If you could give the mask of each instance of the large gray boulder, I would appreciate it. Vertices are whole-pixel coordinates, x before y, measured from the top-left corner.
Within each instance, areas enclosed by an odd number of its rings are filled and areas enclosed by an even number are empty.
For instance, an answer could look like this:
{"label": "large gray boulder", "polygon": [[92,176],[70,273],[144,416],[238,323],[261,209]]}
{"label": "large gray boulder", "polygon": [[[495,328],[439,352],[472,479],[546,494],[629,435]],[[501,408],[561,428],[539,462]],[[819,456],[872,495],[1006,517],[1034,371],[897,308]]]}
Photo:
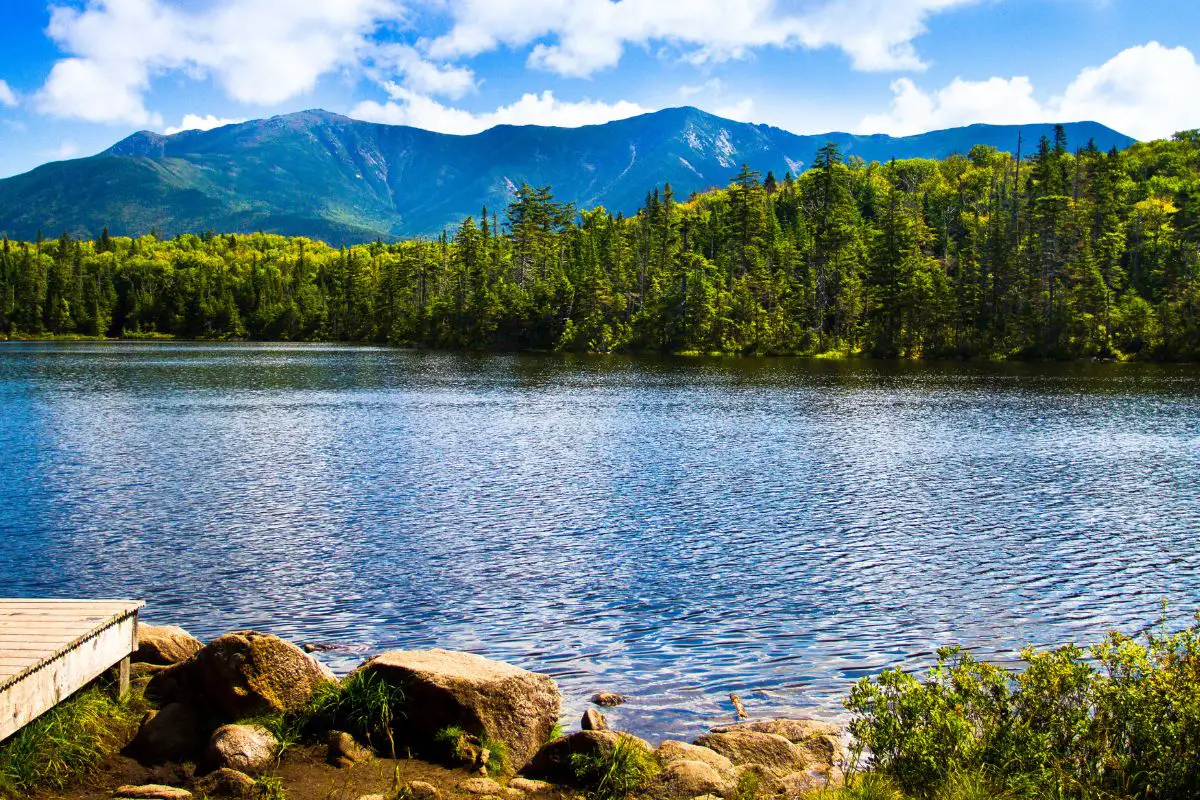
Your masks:
{"label": "large gray boulder", "polygon": [[548,738],[560,716],[561,698],[556,684],[550,677],[472,654],[439,650],[402,650],[383,653],[365,662],[358,670],[376,675],[402,691],[403,724],[397,729],[397,738],[415,749],[425,747],[445,728],[458,727],[485,742],[502,742],[506,748],[509,769],[518,771],[525,766]]}
{"label": "large gray boulder", "polygon": [[209,764],[215,769],[229,769],[252,775],[260,773],[269,768],[274,761],[279,748],[279,742],[271,732],[259,725],[226,725],[219,728],[213,733],[208,745],[207,756]]}
{"label": "large gray boulder", "polygon": [[130,660],[134,663],[167,666],[186,661],[196,654],[203,646],[202,642],[180,627],[174,626],[157,626],[139,623],[137,627],[138,647]]}
{"label": "large gray boulder", "polygon": [[729,758],[709,748],[674,740],[664,740],[655,751],[655,756],[664,766],[673,762],[684,761],[699,761],[706,764],[727,780],[734,780],[737,774],[735,766]]}
{"label": "large gray boulder", "polygon": [[675,760],[665,764],[655,781],[655,785],[650,794],[656,797],[686,800],[702,795],[723,795],[734,790],[736,783],[734,778],[724,776],[708,763],[698,760]]}
{"label": "large gray boulder", "polygon": [[199,796],[209,798],[230,798],[234,800],[250,800],[256,792],[256,783],[254,779],[244,773],[228,768],[220,768],[196,780],[194,784],[194,789]]}

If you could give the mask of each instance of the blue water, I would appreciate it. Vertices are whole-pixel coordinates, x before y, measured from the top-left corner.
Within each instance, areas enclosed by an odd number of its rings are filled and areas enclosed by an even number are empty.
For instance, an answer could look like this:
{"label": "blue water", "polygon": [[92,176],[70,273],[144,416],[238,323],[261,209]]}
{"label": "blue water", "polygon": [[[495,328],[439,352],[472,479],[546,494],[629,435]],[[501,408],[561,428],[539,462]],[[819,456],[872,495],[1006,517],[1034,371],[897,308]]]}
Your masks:
{"label": "blue water", "polygon": [[442,354],[332,345],[0,344],[0,596],[141,596],[148,621],[178,623],[203,636],[250,627],[337,648],[320,656],[342,671],[378,649],[435,646],[470,650],[555,675],[573,719],[594,690],[620,691],[633,699],[609,719],[647,737],[689,736],[732,715],[727,694],[737,691],[753,713],[834,713],[850,682],[890,664],[925,665],[936,645],[957,642],[1006,661],[1024,644],[1094,640],[1112,626],[1134,631],[1154,622],[1166,597],[1174,620],[1186,619],[1200,602],[1200,368],[1144,365],[953,365]]}

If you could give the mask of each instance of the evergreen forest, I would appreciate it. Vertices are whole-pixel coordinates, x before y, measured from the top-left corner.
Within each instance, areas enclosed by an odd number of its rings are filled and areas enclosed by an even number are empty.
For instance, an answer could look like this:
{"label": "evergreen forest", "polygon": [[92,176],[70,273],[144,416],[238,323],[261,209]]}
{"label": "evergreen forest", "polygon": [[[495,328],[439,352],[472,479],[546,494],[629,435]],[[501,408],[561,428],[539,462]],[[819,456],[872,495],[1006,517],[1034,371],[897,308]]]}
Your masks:
{"label": "evergreen forest", "polygon": [[866,163],[827,145],[803,174],[763,175],[744,166],[727,186],[681,199],[666,184],[649,192],[639,213],[629,216],[555,202],[551,189],[520,185],[506,209],[485,209],[437,238],[334,247],[302,237],[207,232],[164,240],[151,234],[134,239],[99,233],[92,241],[62,237],[0,243],[0,336],[165,336],[192,338],[367,342],[447,348],[741,354],[864,355],[887,358],[1057,359],[1124,358],[1200,361],[1200,131],[1117,150],[1070,146],[1061,130],[1011,155],[983,145],[947,159]]}

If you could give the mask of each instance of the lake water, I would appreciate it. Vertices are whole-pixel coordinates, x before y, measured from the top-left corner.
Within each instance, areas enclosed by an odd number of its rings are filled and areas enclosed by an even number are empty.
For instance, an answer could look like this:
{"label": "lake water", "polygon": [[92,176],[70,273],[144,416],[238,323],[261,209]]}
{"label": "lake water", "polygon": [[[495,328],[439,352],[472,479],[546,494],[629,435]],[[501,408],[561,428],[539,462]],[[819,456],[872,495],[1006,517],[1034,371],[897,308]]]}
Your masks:
{"label": "lake water", "polygon": [[369,653],[394,647],[465,649],[551,673],[560,681],[572,723],[594,690],[613,690],[633,698],[609,719],[647,737],[690,736],[733,715],[727,695],[738,692],[752,713],[835,713],[851,681],[888,665],[923,666],[939,644],[962,643],[1006,661],[1024,644],[1095,640],[1108,628],[1140,629],[1156,620],[1164,597],[1183,621],[1200,603],[1200,368],[1147,365],[972,365],[446,354],[335,346],[72,343],[0,345],[0,596],[142,596],[147,621],[182,624],[201,637],[249,627],[340,648],[320,657],[346,671]]}

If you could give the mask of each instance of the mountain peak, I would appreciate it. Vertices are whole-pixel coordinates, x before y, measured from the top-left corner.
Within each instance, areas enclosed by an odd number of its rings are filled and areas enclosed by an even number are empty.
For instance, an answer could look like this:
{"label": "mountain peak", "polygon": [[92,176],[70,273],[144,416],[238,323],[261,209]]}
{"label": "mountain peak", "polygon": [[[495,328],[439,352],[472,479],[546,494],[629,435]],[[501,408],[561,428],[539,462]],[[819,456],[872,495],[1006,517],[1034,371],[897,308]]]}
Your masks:
{"label": "mountain peak", "polygon": [[[728,184],[743,163],[763,173],[801,172],[823,145],[832,140],[844,153],[872,161],[966,153],[976,143],[1014,151],[1019,130],[1032,146],[1039,135],[1053,135],[1053,125],[967,127],[900,138],[834,133],[802,137],[774,127],[733,121],[691,106],[679,106],[602,124],[575,128],[508,126],[470,135],[447,135],[409,127],[364,122],[322,109],[312,109],[205,130],[184,131],[170,136],[149,131],[136,132],[96,157],[66,162],[0,181],[0,232],[20,239],[35,236],[38,229],[91,237],[107,225],[113,235],[138,235],[153,229],[165,235],[211,229],[234,232],[259,230],[308,236],[338,243],[435,234],[481,208],[502,209],[511,201],[511,187],[523,183],[552,187],[557,198],[587,209],[601,204],[615,212],[635,213],[648,191],[669,182],[679,196]],[[1128,146],[1133,140],[1102,126],[1084,123],[1067,125],[1069,141],[1081,147],[1091,138],[1103,149]]]}

